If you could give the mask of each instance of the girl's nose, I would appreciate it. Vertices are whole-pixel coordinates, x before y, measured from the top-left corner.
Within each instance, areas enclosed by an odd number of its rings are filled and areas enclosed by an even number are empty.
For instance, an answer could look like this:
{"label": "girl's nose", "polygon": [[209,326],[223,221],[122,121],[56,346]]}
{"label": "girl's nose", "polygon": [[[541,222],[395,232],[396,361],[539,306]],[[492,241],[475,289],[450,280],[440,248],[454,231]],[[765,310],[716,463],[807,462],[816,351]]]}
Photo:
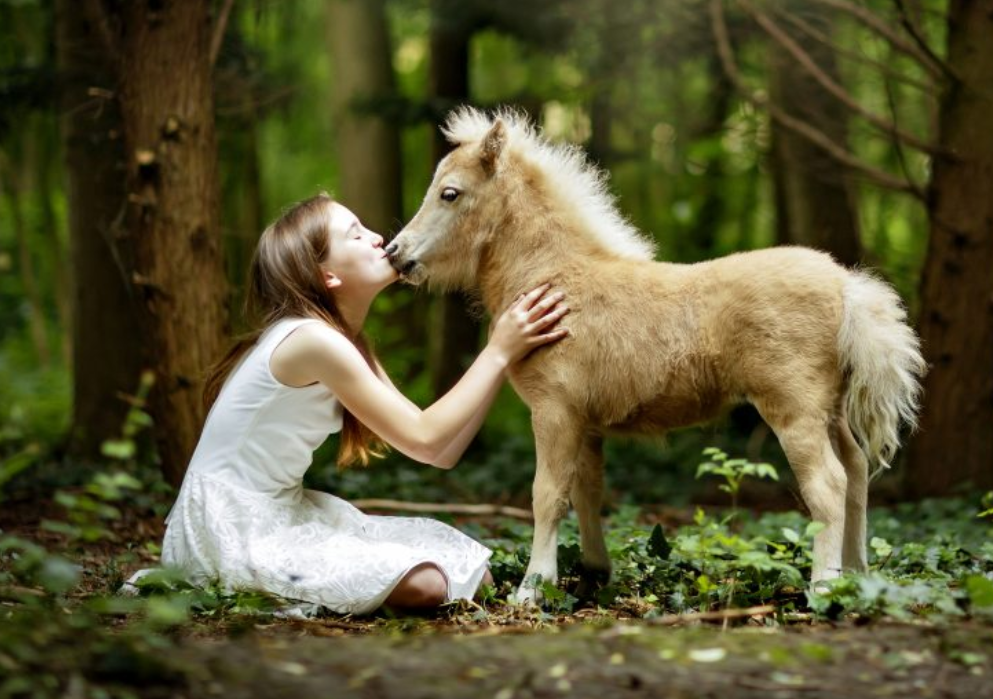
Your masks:
{"label": "girl's nose", "polygon": [[383,236],[377,233],[372,233],[372,240],[373,246],[378,248],[383,246],[384,240]]}

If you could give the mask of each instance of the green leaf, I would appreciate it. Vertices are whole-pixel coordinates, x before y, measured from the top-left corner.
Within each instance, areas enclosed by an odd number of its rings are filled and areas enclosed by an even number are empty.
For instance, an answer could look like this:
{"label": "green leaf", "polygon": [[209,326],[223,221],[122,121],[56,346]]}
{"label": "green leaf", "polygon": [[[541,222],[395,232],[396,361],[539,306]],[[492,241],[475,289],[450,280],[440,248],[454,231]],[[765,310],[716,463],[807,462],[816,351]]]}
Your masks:
{"label": "green leaf", "polygon": [[800,543],[800,536],[796,531],[792,529],[784,526],[781,530],[784,537],[787,541],[795,545]]}
{"label": "green leaf", "polygon": [[153,597],[148,599],[147,610],[149,620],[154,624],[162,626],[174,626],[184,623],[187,619],[189,614],[187,600],[179,596],[170,596],[168,597]]}
{"label": "green leaf", "polygon": [[892,546],[884,539],[880,537],[872,537],[869,543],[870,546],[879,558],[887,558],[892,554],[893,550]]}
{"label": "green leaf", "polygon": [[142,427],[151,427],[154,423],[150,415],[144,411],[136,410],[129,414],[128,420]]}
{"label": "green leaf", "polygon": [[101,446],[101,452],[105,457],[121,460],[126,460],[130,459],[134,456],[136,449],[134,442],[130,440],[105,440]]}
{"label": "green leaf", "polygon": [[59,556],[50,555],[45,558],[37,574],[38,582],[49,592],[55,594],[63,594],[75,586],[79,578],[80,567]]}
{"label": "green leaf", "polygon": [[981,575],[971,575],[965,579],[965,587],[973,606],[985,608],[988,607],[993,607],[993,581]]}
{"label": "green leaf", "polygon": [[43,520],[41,524],[42,529],[67,536],[71,539],[75,539],[81,537],[81,531],[80,527],[65,522],[54,520]]}
{"label": "green leaf", "polygon": [[38,444],[32,443],[19,452],[7,458],[0,461],[0,491],[6,483],[35,463],[41,451]]}
{"label": "green leaf", "polygon": [[648,543],[648,552],[652,555],[664,561],[669,559],[672,549],[664,534],[661,524],[657,523],[652,530]]}

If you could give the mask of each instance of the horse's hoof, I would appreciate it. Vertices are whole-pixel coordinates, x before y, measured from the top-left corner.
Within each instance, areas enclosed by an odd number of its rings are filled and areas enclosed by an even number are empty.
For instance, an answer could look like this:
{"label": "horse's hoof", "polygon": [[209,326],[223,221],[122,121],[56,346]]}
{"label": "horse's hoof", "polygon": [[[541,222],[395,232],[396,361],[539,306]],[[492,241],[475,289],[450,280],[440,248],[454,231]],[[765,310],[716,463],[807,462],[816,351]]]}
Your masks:
{"label": "horse's hoof", "polygon": [[575,595],[579,600],[584,601],[594,600],[598,592],[609,583],[611,574],[609,568],[608,570],[588,568],[583,566],[580,573],[580,580],[576,590]]}
{"label": "horse's hoof", "polygon": [[538,590],[523,585],[508,596],[508,603],[515,606],[524,607],[537,607],[541,600],[541,596]]}
{"label": "horse's hoof", "polygon": [[841,569],[832,568],[828,568],[818,575],[812,577],[810,588],[814,593],[822,595],[831,591],[831,581],[838,579],[842,573]]}

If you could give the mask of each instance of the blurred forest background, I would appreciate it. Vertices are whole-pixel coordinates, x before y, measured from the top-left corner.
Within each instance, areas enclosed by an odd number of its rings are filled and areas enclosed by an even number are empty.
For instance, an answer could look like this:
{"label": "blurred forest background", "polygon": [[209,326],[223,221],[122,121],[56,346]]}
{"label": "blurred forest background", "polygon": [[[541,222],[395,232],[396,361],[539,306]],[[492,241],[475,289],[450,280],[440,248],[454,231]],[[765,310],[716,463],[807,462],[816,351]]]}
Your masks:
{"label": "blurred forest background", "polygon": [[[260,231],[284,206],[326,188],[388,238],[416,211],[444,145],[437,127],[456,104],[513,105],[530,114],[550,138],[579,143],[609,175],[623,213],[657,239],[663,258],[684,263],[775,244],[805,244],[827,250],[845,264],[875,267],[905,298],[930,364],[920,431],[910,439],[885,493],[908,498],[993,488],[993,7],[989,1],[951,0],[287,0],[0,0],[0,475],[23,482],[79,483],[109,458],[135,458],[172,485],[180,481],[203,419],[198,385],[206,367],[246,324],[240,312],[247,262]],[[534,453],[527,411],[508,388],[462,467],[444,475],[394,456],[370,469],[335,473],[333,440],[319,452],[310,480],[345,495],[528,502]],[[423,406],[455,380],[479,348],[483,330],[460,296],[440,297],[397,285],[378,300],[368,330],[395,382]],[[741,409],[716,426],[674,434],[664,443],[610,443],[607,481],[616,503],[684,499],[703,446],[782,463],[774,438],[751,410]],[[145,407],[152,420],[122,432],[127,410],[137,399],[143,369],[155,376]]]}

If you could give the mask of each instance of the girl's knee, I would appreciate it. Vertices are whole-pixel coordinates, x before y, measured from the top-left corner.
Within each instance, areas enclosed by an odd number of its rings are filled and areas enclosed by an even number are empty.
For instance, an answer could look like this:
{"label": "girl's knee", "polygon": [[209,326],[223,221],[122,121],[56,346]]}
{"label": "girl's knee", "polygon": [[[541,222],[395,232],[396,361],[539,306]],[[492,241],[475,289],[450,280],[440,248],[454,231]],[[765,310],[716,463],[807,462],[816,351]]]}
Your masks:
{"label": "girl's knee", "polygon": [[442,571],[433,564],[423,564],[414,568],[405,576],[387,602],[400,606],[417,608],[434,607],[443,604],[447,601],[448,591],[447,579]]}

